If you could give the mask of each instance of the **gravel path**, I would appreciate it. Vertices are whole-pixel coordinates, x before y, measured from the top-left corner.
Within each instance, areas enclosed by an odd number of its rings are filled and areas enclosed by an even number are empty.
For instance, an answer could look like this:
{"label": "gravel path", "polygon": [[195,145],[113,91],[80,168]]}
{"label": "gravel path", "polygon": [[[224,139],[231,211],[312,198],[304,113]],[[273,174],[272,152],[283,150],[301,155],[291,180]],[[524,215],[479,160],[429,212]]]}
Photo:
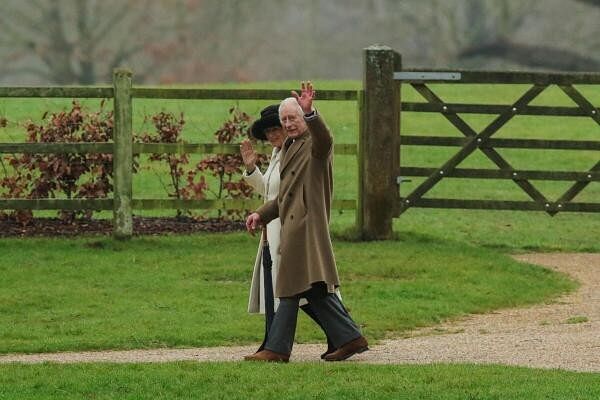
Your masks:
{"label": "gravel path", "polygon": [[[581,253],[573,254],[529,254],[514,256],[519,260],[545,266],[568,274],[580,282],[581,286],[575,293],[558,298],[551,303],[524,308],[502,310],[488,314],[470,316],[463,319],[412,332],[408,338],[383,341],[367,352],[352,358],[350,362],[382,364],[393,363],[474,363],[515,365],[542,368],[558,368],[567,370],[600,372],[600,254]],[[0,356],[0,363],[12,362],[35,363],[48,361],[63,363],[86,362],[163,362],[181,360],[210,361],[239,361],[242,356],[253,352],[257,346],[236,346],[205,348],[116,351],[39,354],[26,355],[14,354]],[[316,344],[297,344],[294,349],[292,361],[317,361],[325,346]],[[573,318],[577,319],[568,323]]]}

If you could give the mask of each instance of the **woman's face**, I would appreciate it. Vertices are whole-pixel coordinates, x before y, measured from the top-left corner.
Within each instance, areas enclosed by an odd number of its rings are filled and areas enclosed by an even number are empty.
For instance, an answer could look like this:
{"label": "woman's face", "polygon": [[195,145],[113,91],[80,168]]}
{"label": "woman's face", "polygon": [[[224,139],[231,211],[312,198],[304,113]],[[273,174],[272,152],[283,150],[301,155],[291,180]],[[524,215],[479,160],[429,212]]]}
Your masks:
{"label": "woman's face", "polygon": [[281,148],[285,140],[285,135],[283,129],[280,127],[272,127],[265,129],[264,133],[270,144],[274,147]]}

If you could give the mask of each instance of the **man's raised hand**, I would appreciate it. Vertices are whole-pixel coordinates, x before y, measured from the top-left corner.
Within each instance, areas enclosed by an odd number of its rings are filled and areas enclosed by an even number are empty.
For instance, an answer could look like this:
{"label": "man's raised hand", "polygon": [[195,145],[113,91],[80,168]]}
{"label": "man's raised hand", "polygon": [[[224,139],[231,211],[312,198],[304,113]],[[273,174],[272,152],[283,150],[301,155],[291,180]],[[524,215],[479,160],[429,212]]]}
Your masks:
{"label": "man's raised hand", "polygon": [[306,82],[302,81],[301,86],[301,92],[300,96],[295,90],[291,92],[293,97],[295,98],[305,114],[309,114],[312,110],[312,103],[316,95],[316,91],[314,91],[311,81]]}

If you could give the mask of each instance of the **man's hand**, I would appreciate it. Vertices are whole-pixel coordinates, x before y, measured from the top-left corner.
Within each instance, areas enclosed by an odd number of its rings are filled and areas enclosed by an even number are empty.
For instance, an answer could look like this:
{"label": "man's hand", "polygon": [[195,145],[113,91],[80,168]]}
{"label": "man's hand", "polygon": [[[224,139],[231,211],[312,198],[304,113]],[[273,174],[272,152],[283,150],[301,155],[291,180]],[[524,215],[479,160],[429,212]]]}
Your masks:
{"label": "man's hand", "polygon": [[261,219],[259,214],[255,212],[249,215],[246,221],[246,227],[249,233],[253,234],[254,235],[256,230],[261,224]]}
{"label": "man's hand", "polygon": [[296,98],[304,113],[305,114],[309,114],[312,110],[312,103],[315,97],[316,97],[316,93],[313,89],[312,83],[310,81],[306,82],[302,81],[301,86],[301,96],[295,91],[291,92],[293,97]]}
{"label": "man's hand", "polygon": [[255,169],[256,159],[257,161],[257,155],[252,146],[252,144],[247,138],[240,144],[240,149],[241,155],[247,171],[250,173]]}

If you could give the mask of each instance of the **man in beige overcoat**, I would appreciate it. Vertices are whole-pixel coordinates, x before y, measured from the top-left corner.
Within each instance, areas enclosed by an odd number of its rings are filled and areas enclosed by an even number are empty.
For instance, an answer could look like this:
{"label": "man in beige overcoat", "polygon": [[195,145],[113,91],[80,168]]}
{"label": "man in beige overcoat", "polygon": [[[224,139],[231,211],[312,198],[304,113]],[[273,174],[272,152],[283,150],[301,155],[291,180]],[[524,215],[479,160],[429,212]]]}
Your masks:
{"label": "man in beige overcoat", "polygon": [[329,233],[329,222],[333,188],[332,158],[333,154],[333,139],[323,120],[312,106],[315,93],[311,84],[302,82],[302,95],[292,92],[293,97],[285,99],[279,106],[279,116],[287,137],[282,150],[280,173],[280,185],[277,198],[268,202],[247,218],[246,225],[250,233],[279,216],[281,223],[280,248],[280,262],[275,295],[280,301],[264,350],[245,358],[246,360],[287,362],[291,353],[296,327],[299,299],[307,298],[327,334],[338,350],[324,357],[326,361],[339,361],[369,349],[367,342],[335,293],[339,280]]}

